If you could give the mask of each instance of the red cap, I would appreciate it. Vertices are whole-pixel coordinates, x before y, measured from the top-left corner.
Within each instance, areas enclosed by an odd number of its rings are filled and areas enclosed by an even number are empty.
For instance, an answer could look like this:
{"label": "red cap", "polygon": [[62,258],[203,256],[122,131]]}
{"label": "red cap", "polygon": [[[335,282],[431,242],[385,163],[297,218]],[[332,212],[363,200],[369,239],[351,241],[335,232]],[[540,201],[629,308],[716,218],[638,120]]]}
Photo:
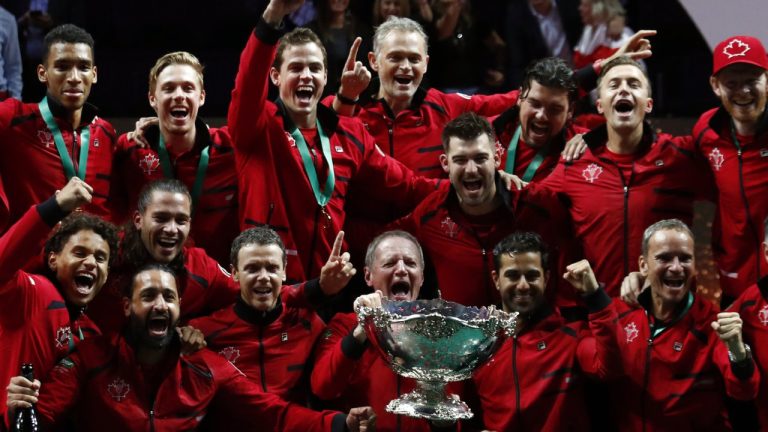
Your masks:
{"label": "red cap", "polygon": [[742,63],[750,64],[768,70],[768,56],[764,47],[760,40],[751,36],[732,36],[719,43],[715,48],[713,54],[713,71],[712,75],[716,75],[722,69],[733,64]]}

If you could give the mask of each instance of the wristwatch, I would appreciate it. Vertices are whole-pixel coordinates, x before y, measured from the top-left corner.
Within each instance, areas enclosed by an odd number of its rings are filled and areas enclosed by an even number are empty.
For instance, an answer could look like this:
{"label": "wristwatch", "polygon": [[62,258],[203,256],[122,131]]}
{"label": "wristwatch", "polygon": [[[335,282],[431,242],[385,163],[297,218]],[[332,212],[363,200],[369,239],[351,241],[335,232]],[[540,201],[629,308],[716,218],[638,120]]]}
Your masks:
{"label": "wristwatch", "polygon": [[752,353],[751,348],[748,344],[744,343],[745,353],[745,357],[741,360],[736,360],[736,356],[735,355],[732,351],[728,350],[728,356],[731,363],[741,363],[752,359]]}

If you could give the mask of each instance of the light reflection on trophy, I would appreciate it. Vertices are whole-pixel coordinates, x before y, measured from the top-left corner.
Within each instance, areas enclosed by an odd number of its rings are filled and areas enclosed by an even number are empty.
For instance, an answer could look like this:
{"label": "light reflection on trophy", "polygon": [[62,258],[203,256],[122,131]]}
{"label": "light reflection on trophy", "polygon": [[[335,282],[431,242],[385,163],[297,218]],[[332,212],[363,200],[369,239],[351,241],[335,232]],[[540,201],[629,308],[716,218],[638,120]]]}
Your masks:
{"label": "light reflection on trophy", "polygon": [[387,412],[438,421],[452,421],[471,418],[473,414],[466,404],[455,395],[447,395],[445,389],[446,383],[469,379],[473,371],[487,361],[500,345],[504,336],[514,335],[517,313],[506,313],[493,307],[468,307],[440,299],[409,301],[390,301],[382,298],[382,306],[378,308],[360,307],[356,309],[359,321],[366,331],[369,340],[396,374],[417,380],[417,389],[392,401],[386,407]]}

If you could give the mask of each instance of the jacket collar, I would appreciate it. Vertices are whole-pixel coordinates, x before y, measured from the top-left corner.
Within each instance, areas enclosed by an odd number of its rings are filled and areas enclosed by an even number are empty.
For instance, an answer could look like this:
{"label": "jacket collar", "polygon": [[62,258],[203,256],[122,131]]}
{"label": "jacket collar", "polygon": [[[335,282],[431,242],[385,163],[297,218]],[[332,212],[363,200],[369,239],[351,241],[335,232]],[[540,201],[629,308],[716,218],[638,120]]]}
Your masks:
{"label": "jacket collar", "polygon": [[766,301],[768,301],[768,276],[764,276],[757,282],[758,288],[759,289],[761,294]]}
{"label": "jacket collar", "polygon": [[[502,113],[493,121],[492,126],[496,135],[497,139],[508,129],[513,129],[519,126],[519,106],[515,105]],[[546,145],[549,154],[553,149],[562,149],[566,142],[566,133],[569,127],[570,121],[564,125],[562,130],[549,142]],[[502,142],[501,145],[507,148],[511,144]]]}
{"label": "jacket collar", "polygon": [[[372,79],[368,87],[360,97],[362,105],[367,105],[380,103],[390,117],[394,118],[394,114],[391,108],[387,103],[384,98],[378,98],[378,95],[381,84],[378,76]],[[424,101],[427,95],[427,91],[424,87],[419,86],[414,94],[409,107],[410,109],[417,110]]]}
{"label": "jacket collar", "polygon": [[258,326],[267,326],[279,318],[283,310],[281,299],[278,296],[276,307],[271,310],[263,312],[252,309],[239,295],[234,306],[234,312],[239,318],[251,324]]}
{"label": "jacket collar", "polygon": [[533,330],[540,325],[544,324],[552,318],[558,318],[558,315],[555,310],[550,304],[545,301],[540,307],[530,313],[523,316],[523,326],[520,333],[524,333]]}
{"label": "jacket collar", "polygon": [[[497,171],[494,176],[494,180],[496,185],[496,194],[502,199],[502,205],[509,213],[513,214],[517,204],[518,194],[513,195],[507,188]],[[452,204],[456,206],[456,208],[460,208],[457,193],[452,183],[447,190],[448,192],[445,200],[442,204],[447,208],[451,208]]]}
{"label": "jacket collar", "polygon": [[[653,317],[652,298],[652,294],[650,286],[642,292],[638,297],[638,302],[646,311],[649,317]],[[690,290],[687,295],[677,304],[672,318],[669,322],[673,325],[684,317],[683,313],[685,312],[687,304],[689,300],[688,297],[693,295],[695,299],[695,294]]]}
{"label": "jacket collar", "polygon": [[[339,119],[334,110],[320,103],[317,104],[317,118],[326,134],[330,136],[332,134],[336,131]],[[278,108],[278,114],[282,117],[284,130],[290,133],[296,126],[291,119],[282,100],[278,98],[275,103]]]}
{"label": "jacket collar", "polygon": [[[584,135],[583,138],[589,148],[593,154],[597,155],[607,147],[608,136],[607,131],[607,125],[603,124]],[[653,128],[648,121],[643,121],[643,133],[637,154],[643,154],[648,151],[657,138]]]}
{"label": "jacket collar", "polygon": [[[725,108],[721,105],[710,119],[708,125],[716,133],[721,136],[730,137],[732,125],[732,120],[730,115]],[[768,107],[763,113],[761,117],[758,121],[755,137],[758,137],[764,134],[768,133]]]}
{"label": "jacket collar", "polygon": [[[204,148],[210,146],[212,142],[208,125],[199,116],[195,122],[195,130],[196,134],[192,152],[196,154],[200,154]],[[146,138],[153,150],[157,151],[159,143],[160,130],[159,125],[151,125],[146,131]]]}
{"label": "jacket collar", "polygon": [[[68,110],[62,105],[58,99],[47,93],[47,101],[52,114],[56,118],[63,119],[68,118]],[[86,102],[82,108],[80,125],[81,129],[82,127],[91,123],[98,113],[98,107]]]}

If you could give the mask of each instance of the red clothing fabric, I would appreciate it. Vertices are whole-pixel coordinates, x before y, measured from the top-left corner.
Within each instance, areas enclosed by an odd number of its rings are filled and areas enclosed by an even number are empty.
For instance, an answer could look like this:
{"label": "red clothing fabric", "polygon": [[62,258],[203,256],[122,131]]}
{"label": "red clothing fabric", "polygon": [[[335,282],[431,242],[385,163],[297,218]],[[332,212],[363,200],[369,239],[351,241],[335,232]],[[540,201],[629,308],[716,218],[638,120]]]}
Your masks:
{"label": "red clothing fabric", "polygon": [[755,135],[753,144],[735,143],[731,131],[731,118],[723,107],[704,112],[694,127],[693,132],[698,150],[709,164],[717,186],[718,205],[713,232],[713,251],[720,273],[720,284],[725,295],[736,297],[744,290],[768,274],[768,265],[762,257],[761,246],[764,238],[763,221],[768,213],[768,137],[768,118],[764,115]]}
{"label": "red clothing fabric", "polygon": [[691,137],[675,137],[665,134],[655,135],[647,123],[636,159],[632,165],[632,174],[628,179],[612,158],[606,156],[607,131],[605,126],[590,132],[584,136],[589,148],[580,159],[568,163],[561,161],[553,173],[539,185],[535,185],[529,195],[534,201],[544,199],[548,192],[556,195],[569,210],[576,235],[582,246],[585,256],[593,266],[598,281],[603,283],[610,297],[618,296],[621,282],[626,274],[637,270],[643,232],[649,225],[662,219],[677,218],[691,226],[693,215],[693,203],[697,196],[708,196],[710,188],[707,178],[690,175],[702,166],[695,156]]}
{"label": "red clothing fabric", "polygon": [[[36,103],[24,103],[12,98],[0,103],[0,150],[4,156],[0,160],[0,172],[2,176],[5,196],[1,201],[6,201],[10,212],[6,226],[0,226],[0,232],[19,219],[31,206],[44,201],[56,191],[62,189],[67,182],[63,166],[51,133],[48,129]],[[83,108],[81,126],[76,130],[63,120],[64,108],[53,98],[48,98],[48,103],[60,130],[76,171],[79,163],[81,133],[87,127],[89,131],[90,139],[85,182],[93,187],[93,201],[82,209],[108,220],[112,220],[108,200],[110,193],[110,181],[116,134],[113,127],[106,121],[97,116],[95,107],[88,104]]]}
{"label": "red clothing fabric", "polygon": [[192,430],[198,427],[209,410],[236,419],[241,428],[253,430],[272,430],[319,431],[344,430],[344,414],[329,411],[317,412],[284,401],[273,395],[261,391],[226,359],[206,349],[187,355],[179,355],[177,346],[168,353],[169,369],[156,391],[149,388],[141,366],[136,360],[133,348],[122,336],[112,340],[103,337],[91,339],[80,345],[77,352],[59,362],[42,386],[37,409],[42,420],[47,423],[59,423],[68,412],[73,412],[79,431],[169,431]]}
{"label": "red clothing fabric", "polygon": [[299,403],[305,403],[307,394],[305,384],[302,379],[310,366],[312,349],[315,341],[325,328],[325,324],[315,312],[310,309],[293,306],[282,297],[276,308],[266,313],[256,311],[239,298],[233,306],[217,311],[213,315],[192,320],[189,324],[198,329],[205,335],[208,348],[224,357],[239,369],[265,392],[274,393],[283,399]]}
{"label": "red clothing fabric", "polygon": [[[611,338],[615,332],[605,331],[617,318],[609,297],[601,290],[594,298],[588,325],[581,321],[568,324],[557,312],[546,306],[522,328],[516,337],[507,339],[490,361],[476,371],[473,376],[473,386],[481,406],[475,414],[482,423],[484,429],[499,431],[521,430],[558,432],[563,430],[576,431],[590,431],[584,392],[584,374],[605,379],[611,370],[615,370],[618,356],[608,350],[598,351],[605,345],[594,342],[596,337]],[[590,327],[594,328],[595,335],[590,331]],[[612,360],[606,355],[614,355]]]}
{"label": "red clothing fabric", "polygon": [[[228,272],[202,249],[193,247],[185,247],[182,252],[185,260],[185,275],[181,275],[179,282],[180,301],[183,305],[181,312],[181,322],[184,323],[192,318],[209,314],[217,310],[232,304],[239,294],[239,287]],[[118,333],[122,330],[127,320],[123,310],[124,289],[131,275],[119,268],[111,270],[110,276],[103,290],[97,295],[89,309],[90,316],[98,325],[102,332],[107,335]]]}
{"label": "red clothing fabric", "polygon": [[[204,180],[200,197],[192,216],[193,222],[190,236],[195,246],[205,249],[209,255],[225,266],[229,264],[230,246],[235,237],[239,234],[237,204],[238,195],[233,148],[227,128],[209,128],[199,117],[196,123],[196,140],[193,148],[173,159],[172,168],[175,175],[191,192],[195,183],[201,154],[204,148],[209,147],[209,163]],[[157,149],[159,134],[159,127],[150,127],[145,133],[147,140],[151,143],[149,148],[142,148],[124,134],[119,137],[114,158],[113,181],[113,198],[116,205],[116,219],[121,222],[130,220],[136,208],[140,191],[147,183],[164,178],[164,175]]]}
{"label": "red clothing fabric", "polygon": [[287,276],[290,283],[318,276],[322,266],[327,260],[337,233],[342,228],[345,217],[345,202],[349,187],[354,184],[367,191],[369,199],[382,201],[407,212],[434,189],[434,182],[415,177],[409,170],[377,148],[373,139],[356,119],[340,117],[321,104],[317,109],[318,120],[329,137],[336,183],[333,194],[325,209],[330,218],[323,215],[312,190],[297,147],[289,132],[294,127],[281,102],[273,103],[267,101],[269,67],[275,55],[279,31],[271,28],[261,19],[242,54],[229,111],[228,122],[232,136],[239,179],[240,225],[243,229],[256,225],[268,225],[281,235],[287,250]]}
{"label": "red clothing fabric", "polygon": [[632,309],[620,300],[615,299],[619,322],[608,329],[616,332],[613,347],[621,357],[623,376],[611,384],[613,405],[621,431],[720,431],[728,429],[723,400],[725,394],[740,400],[749,400],[757,395],[760,373],[752,367],[737,374],[729,360],[726,346],[711,327],[711,322],[716,319],[717,307],[707,300],[695,295],[689,309],[665,329],[653,336],[649,317],[650,289],[640,295],[640,301],[646,308]]}
{"label": "red clothing fabric", "polygon": [[764,277],[756,284],[745,290],[727,310],[738,313],[743,321],[742,331],[745,342],[749,344],[753,352],[753,357],[761,376],[760,386],[756,401],[757,412],[761,429],[768,432],[768,381],[768,277]]}
{"label": "red clothing fabric", "polygon": [[[415,389],[415,381],[395,374],[372,346],[368,342],[361,344],[355,340],[351,333],[358,323],[356,313],[335,314],[329,323],[326,331],[318,342],[317,357],[311,379],[312,391],[322,400],[335,400],[341,410],[363,405],[371,406],[377,415],[376,430],[383,432],[423,432],[430,431],[430,424],[424,420],[389,413],[384,409],[390,401]],[[457,393],[453,383],[449,388],[449,393]]]}
{"label": "red clothing fabric", "polygon": [[[45,377],[58,360],[68,354],[83,337],[89,337],[99,333],[97,327],[79,309],[69,308],[54,282],[42,275],[28,273],[19,269],[31,259],[39,254],[53,225],[63,216],[55,201],[51,198],[46,203],[30,208],[0,239],[0,317],[0,387],[5,388],[12,377],[18,375],[22,363],[32,363],[37,378]],[[0,398],[0,413],[6,414],[6,398]]]}

